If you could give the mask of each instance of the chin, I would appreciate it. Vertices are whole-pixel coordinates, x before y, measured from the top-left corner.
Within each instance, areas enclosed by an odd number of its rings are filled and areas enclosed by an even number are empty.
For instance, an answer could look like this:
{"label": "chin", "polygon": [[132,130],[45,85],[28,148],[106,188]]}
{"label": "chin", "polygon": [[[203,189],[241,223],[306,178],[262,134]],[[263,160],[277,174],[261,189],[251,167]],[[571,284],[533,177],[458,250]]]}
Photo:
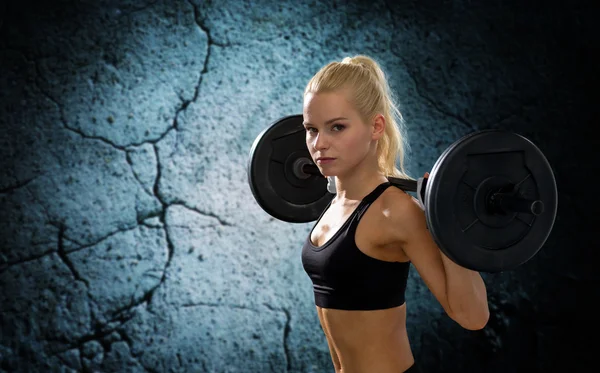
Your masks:
{"label": "chin", "polygon": [[329,172],[322,171],[321,174],[325,177],[333,177],[338,176],[338,173],[329,171]]}

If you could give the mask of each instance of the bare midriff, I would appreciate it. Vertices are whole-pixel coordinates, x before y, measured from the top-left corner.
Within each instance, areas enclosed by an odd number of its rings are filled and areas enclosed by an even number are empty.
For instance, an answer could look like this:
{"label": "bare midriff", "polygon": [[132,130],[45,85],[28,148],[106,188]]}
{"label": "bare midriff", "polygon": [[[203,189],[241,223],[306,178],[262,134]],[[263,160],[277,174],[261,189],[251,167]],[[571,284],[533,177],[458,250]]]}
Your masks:
{"label": "bare midriff", "polygon": [[406,329],[406,304],[398,307],[383,310],[353,311],[321,308],[317,306],[318,316],[327,339],[334,367],[337,373],[401,373],[408,369],[414,362]]}

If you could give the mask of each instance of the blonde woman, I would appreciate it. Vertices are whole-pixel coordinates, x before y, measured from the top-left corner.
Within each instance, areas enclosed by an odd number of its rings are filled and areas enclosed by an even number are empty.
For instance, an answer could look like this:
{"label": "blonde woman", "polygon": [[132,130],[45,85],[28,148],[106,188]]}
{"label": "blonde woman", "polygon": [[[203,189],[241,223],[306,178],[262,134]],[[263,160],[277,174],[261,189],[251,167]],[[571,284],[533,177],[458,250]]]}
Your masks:
{"label": "blonde woman", "polygon": [[389,183],[387,177],[409,178],[404,169],[405,139],[401,118],[382,69],[374,59],[366,56],[357,56],[326,64],[309,82],[304,93],[303,119],[306,130],[306,144],[313,160],[323,175],[335,181],[335,196],[316,222],[302,248],[302,263],[314,286],[314,295],[318,316],[328,343],[335,372],[348,373],[385,373],[420,372],[412,353],[406,328],[406,312],[405,291],[411,263],[450,318],[466,329],[475,330],[484,328],[489,318],[486,287],[479,273],[460,266],[446,257],[433,240],[427,228],[424,212],[416,199]]}

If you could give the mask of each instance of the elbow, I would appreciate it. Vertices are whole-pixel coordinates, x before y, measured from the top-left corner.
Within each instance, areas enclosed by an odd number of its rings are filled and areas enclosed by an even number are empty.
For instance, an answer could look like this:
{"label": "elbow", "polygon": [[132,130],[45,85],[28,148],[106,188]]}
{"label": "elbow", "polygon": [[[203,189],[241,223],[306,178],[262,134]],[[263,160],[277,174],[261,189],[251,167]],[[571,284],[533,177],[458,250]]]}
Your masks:
{"label": "elbow", "polygon": [[480,330],[484,329],[487,324],[489,320],[489,311],[486,315],[482,315],[477,318],[472,319],[467,322],[464,322],[464,323],[460,325],[465,329],[473,331]]}
{"label": "elbow", "polygon": [[468,314],[455,315],[451,315],[452,319],[465,329],[473,331],[484,329],[488,322],[490,316],[489,309],[490,308],[486,307],[476,312],[472,312]]}

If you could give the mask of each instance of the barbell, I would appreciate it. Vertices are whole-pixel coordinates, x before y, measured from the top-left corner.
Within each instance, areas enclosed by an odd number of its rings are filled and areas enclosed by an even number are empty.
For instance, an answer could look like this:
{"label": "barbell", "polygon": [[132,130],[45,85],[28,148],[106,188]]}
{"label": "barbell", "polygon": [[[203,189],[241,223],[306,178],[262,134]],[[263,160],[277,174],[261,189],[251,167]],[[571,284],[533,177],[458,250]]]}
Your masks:
{"label": "barbell", "polygon": [[[452,260],[463,267],[478,271],[491,273],[514,269],[531,259],[543,246],[551,233],[557,212],[558,192],[552,168],[544,155],[535,144],[521,135],[506,130],[479,130],[466,135],[451,144],[439,157],[432,168],[429,177],[415,180],[389,177],[390,184],[408,192],[414,192],[424,211],[428,229],[439,248]],[[277,120],[261,132],[252,143],[247,166],[248,180],[252,194],[261,208],[275,219],[293,223],[304,223],[316,220],[334,196],[327,188],[328,183],[312,160],[306,145],[302,115],[290,115]]]}

